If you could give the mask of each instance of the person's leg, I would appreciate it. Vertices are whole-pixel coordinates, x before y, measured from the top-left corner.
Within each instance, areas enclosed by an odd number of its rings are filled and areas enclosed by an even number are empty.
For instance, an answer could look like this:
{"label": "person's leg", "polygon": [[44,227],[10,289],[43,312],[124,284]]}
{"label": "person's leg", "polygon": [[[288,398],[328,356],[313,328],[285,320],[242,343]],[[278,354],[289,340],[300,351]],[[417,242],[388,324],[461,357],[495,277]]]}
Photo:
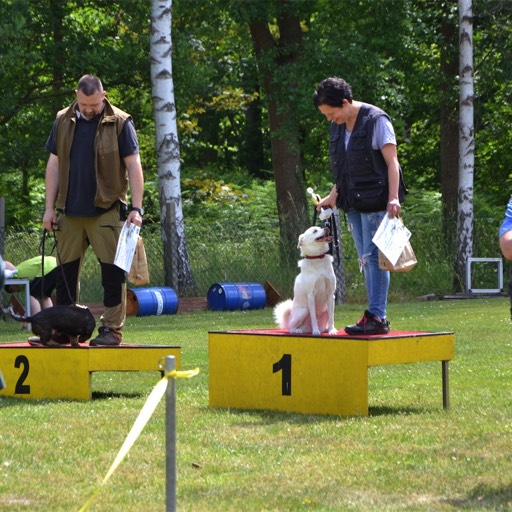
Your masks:
{"label": "person's leg", "polygon": [[91,245],[100,263],[102,278],[104,312],[100,319],[102,325],[99,328],[99,335],[89,343],[93,345],[118,345],[122,339],[121,329],[124,325],[126,317],[126,295],[125,272],[113,264],[117,248],[119,237],[123,222],[120,218],[119,209],[115,207],[99,217],[91,220],[87,230]]}
{"label": "person's leg", "polygon": [[43,289],[42,293],[42,297],[39,297],[40,304],[42,309],[53,307],[52,295],[56,288],[57,277],[59,272],[59,267],[56,267],[46,274],[42,279],[42,287]]}
{"label": "person's leg", "polygon": [[126,317],[126,295],[125,272],[114,264],[101,263],[102,284],[104,291],[104,302],[105,310],[100,319],[103,325],[119,331],[123,328]]}
{"label": "person's leg", "polygon": [[51,297],[56,287],[57,276],[58,272],[58,267],[50,271],[43,277],[35,277],[30,283],[31,307],[31,314],[34,314],[42,310],[54,306]]}
{"label": "person's leg", "polygon": [[386,316],[387,297],[389,288],[389,272],[381,270],[378,263],[378,249],[372,240],[386,212],[366,213],[352,211],[347,214],[349,225],[349,229],[353,238],[359,260],[360,267],[364,273],[369,303],[368,309],[370,313],[382,319]]}
{"label": "person's leg", "polygon": [[42,309],[46,309],[52,307],[53,307],[53,303],[51,297],[44,297],[40,300],[40,304]]}
{"label": "person's leg", "polygon": [[349,226],[357,251],[360,267],[364,273],[369,305],[363,316],[356,324],[345,327],[345,331],[349,334],[384,334],[389,332],[389,324],[386,319],[387,298],[390,278],[388,272],[380,269],[378,263],[378,249],[372,240],[386,212],[366,213],[352,211],[347,214]]}
{"label": "person's leg", "polygon": [[29,285],[30,295],[30,312],[32,316],[36,314],[41,311],[41,306],[40,301],[43,295],[43,289],[42,285],[43,285],[41,277],[36,277],[30,281]]}
{"label": "person's leg", "polygon": [[79,281],[81,262],[84,254],[89,244],[84,226],[86,219],[82,218],[72,218],[61,215],[58,219],[59,230],[55,233],[56,243],[57,258],[59,266],[56,270],[56,303],[59,305],[69,305],[79,301]]}
{"label": "person's leg", "polygon": [[41,307],[40,302],[36,298],[31,295],[30,298],[30,315],[33,316],[41,311]]}
{"label": "person's leg", "polygon": [[380,269],[378,259],[378,249],[372,240],[386,212],[362,213],[362,226],[366,264],[366,269],[368,277],[367,282],[369,301],[368,311],[379,318],[386,319],[387,302],[390,280],[390,272]]}
{"label": "person's leg", "polygon": [[76,260],[68,263],[64,263],[60,265],[56,284],[56,305],[69,305],[77,303],[79,299],[79,275],[81,259]]}

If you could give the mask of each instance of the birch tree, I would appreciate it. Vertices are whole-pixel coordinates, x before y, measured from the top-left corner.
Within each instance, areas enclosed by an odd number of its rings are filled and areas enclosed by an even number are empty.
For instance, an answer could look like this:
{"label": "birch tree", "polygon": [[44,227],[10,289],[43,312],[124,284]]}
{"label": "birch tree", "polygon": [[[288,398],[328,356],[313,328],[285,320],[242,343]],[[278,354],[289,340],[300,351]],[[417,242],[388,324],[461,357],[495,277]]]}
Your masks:
{"label": "birch tree", "polygon": [[178,140],[172,69],[172,41],[171,37],[172,7],[172,0],[151,0],[151,29],[150,40],[151,62],[151,79],[157,158],[161,228],[163,243],[165,284],[174,288],[178,295],[182,296],[193,290],[193,282],[185,236],[181,199],[180,176],[180,150]]}
{"label": "birch tree", "polygon": [[474,111],[473,48],[473,27],[472,0],[459,0],[459,49],[460,53],[459,68],[459,82],[460,86],[459,107],[459,174],[457,227],[458,239],[456,265],[457,273],[462,282],[465,272],[468,258],[472,256],[473,248],[473,225],[474,221],[473,206],[475,142],[474,135]]}

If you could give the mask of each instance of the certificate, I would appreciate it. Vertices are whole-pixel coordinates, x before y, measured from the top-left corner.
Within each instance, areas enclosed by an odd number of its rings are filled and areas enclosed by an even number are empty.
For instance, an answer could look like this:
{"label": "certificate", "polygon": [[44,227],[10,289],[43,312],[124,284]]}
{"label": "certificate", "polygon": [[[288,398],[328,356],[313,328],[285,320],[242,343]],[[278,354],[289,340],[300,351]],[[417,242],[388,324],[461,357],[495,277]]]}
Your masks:
{"label": "certificate", "polygon": [[375,244],[394,266],[395,265],[411,235],[411,233],[404,225],[400,218],[396,217],[391,219],[387,213],[386,214],[372,240]]}
{"label": "certificate", "polygon": [[137,241],[139,237],[140,227],[133,223],[125,222],[121,231],[114,261],[114,264],[126,272],[129,272],[131,267],[137,244]]}

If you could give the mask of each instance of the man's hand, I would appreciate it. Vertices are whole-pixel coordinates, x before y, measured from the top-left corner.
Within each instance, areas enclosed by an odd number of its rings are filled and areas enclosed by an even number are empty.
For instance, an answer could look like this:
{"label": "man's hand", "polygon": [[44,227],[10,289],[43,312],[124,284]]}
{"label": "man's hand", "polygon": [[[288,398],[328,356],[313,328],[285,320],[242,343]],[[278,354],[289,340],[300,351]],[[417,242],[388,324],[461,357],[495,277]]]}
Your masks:
{"label": "man's hand", "polygon": [[52,209],[50,210],[46,210],[43,217],[43,227],[48,231],[52,231],[57,230],[58,226],[57,221],[57,216],[54,210]]}
{"label": "man's hand", "polygon": [[140,214],[136,210],[132,210],[129,214],[127,218],[127,221],[134,224],[138,226],[142,226],[142,218]]}

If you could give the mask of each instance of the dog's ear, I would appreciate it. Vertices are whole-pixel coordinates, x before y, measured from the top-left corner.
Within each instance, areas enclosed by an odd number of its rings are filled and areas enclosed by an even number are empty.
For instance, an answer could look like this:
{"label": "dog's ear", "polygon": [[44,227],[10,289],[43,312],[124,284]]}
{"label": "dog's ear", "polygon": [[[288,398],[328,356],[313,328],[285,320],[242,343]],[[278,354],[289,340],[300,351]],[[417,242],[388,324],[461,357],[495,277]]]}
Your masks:
{"label": "dog's ear", "polygon": [[305,235],[301,234],[298,239],[298,243],[297,248],[300,248],[303,242],[304,236]]}

